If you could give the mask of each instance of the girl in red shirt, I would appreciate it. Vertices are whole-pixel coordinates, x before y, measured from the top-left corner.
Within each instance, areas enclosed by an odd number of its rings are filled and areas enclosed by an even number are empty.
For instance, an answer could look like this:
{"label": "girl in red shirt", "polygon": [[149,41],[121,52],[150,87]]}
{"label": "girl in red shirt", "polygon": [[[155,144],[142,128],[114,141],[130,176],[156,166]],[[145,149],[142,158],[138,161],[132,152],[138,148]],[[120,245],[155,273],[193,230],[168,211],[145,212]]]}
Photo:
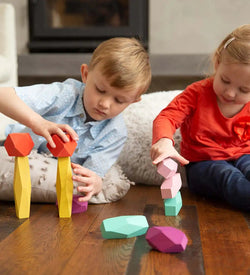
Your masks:
{"label": "girl in red shirt", "polygon": [[[213,57],[214,75],[210,78],[191,84],[164,109],[159,114],[153,122],[153,144],[151,150],[151,158],[156,165],[164,159],[168,157],[174,158],[186,167],[188,185],[191,191],[202,195],[221,198],[236,207],[248,211],[250,210],[250,23],[239,27],[227,36],[220,44]],[[173,135],[179,126],[182,134],[181,155],[176,151],[173,145]]]}

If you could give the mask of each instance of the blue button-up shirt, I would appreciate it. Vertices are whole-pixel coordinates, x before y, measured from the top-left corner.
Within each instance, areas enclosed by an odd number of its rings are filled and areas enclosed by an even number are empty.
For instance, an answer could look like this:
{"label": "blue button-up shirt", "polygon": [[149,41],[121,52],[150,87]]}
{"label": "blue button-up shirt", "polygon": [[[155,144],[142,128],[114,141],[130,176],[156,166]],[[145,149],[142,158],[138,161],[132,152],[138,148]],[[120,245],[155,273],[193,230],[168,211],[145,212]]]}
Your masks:
{"label": "blue button-up shirt", "polygon": [[[51,84],[42,84],[23,87],[16,87],[15,90],[18,96],[30,107],[46,119],[57,123],[70,125],[75,130],[79,137],[77,148],[71,158],[72,162],[77,163],[95,172],[102,178],[116,160],[125,142],[127,135],[125,124],[121,114],[111,119],[100,121],[93,121],[85,123],[86,119],[86,115],[83,104],[83,96],[85,84],[79,81],[72,79],[68,79],[63,82],[55,82]],[[35,144],[34,148],[41,152],[47,150],[46,141],[43,137],[36,135],[28,128],[20,124],[12,124],[7,127],[6,134],[17,132],[29,132]]]}

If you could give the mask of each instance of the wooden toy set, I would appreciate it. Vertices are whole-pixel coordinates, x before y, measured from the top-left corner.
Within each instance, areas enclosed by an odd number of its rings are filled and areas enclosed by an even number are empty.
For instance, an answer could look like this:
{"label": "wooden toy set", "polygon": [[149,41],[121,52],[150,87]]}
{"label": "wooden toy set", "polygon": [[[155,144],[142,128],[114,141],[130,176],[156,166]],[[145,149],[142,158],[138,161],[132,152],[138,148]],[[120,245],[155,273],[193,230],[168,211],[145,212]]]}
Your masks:
{"label": "wooden toy set", "polygon": [[[131,215],[129,216],[119,216],[103,220],[100,228],[103,238],[108,239],[130,238],[146,234],[146,240],[151,247],[161,252],[170,253],[175,253],[184,251],[188,241],[186,235],[181,231],[172,227],[163,227],[157,226],[149,227],[146,217],[142,215]],[[16,211],[16,216],[20,219],[30,217],[31,191],[31,183],[28,156],[34,145],[31,136],[27,133],[13,133],[8,135],[4,145],[9,156],[15,156],[14,181],[13,185]],[[48,144],[46,145],[50,151],[58,160],[56,186],[58,210],[60,218],[70,218],[72,213],[77,213],[87,211],[87,203],[80,204],[77,196],[73,196],[73,182],[70,161],[70,157],[78,144],[69,137],[70,141],[65,143],[56,135],[51,136],[57,147],[53,148]],[[164,200],[166,215],[177,215],[182,205],[180,193],[181,183],[180,175],[176,172],[177,168],[177,164],[170,159],[165,159],[158,167],[158,172],[166,178],[161,187],[161,193]]]}
{"label": "wooden toy set", "polygon": [[186,247],[188,240],[185,234],[180,230],[173,227],[159,226],[154,226],[150,228],[149,227],[146,217],[142,215],[132,215],[130,216],[121,216],[110,218],[103,220],[100,228],[103,238],[108,239],[115,239],[130,238],[146,234],[146,239],[148,243],[152,248],[165,253],[178,253],[184,251]]}
{"label": "wooden toy set", "polygon": [[[136,215],[134,216],[120,216],[107,219],[102,221],[101,228],[101,232],[104,239],[129,238],[146,234],[146,239],[148,243],[152,248],[165,253],[178,253],[184,251],[188,242],[186,235],[180,230],[176,228],[167,226],[153,226],[150,229],[145,216]],[[161,195],[164,201],[165,211],[165,216],[177,216],[182,206],[182,200],[180,190],[182,184],[180,174],[176,172],[178,167],[176,162],[169,158],[164,160],[158,165],[157,170],[165,179],[161,186]]]}
{"label": "wooden toy set", "polygon": [[177,216],[182,206],[182,199],[180,191],[182,184],[180,173],[176,173],[178,166],[176,162],[169,158],[167,158],[160,163],[157,168],[157,172],[165,178],[161,186],[161,195],[164,202],[165,214],[167,216]]}
{"label": "wooden toy set", "polygon": [[[13,185],[14,191],[15,206],[16,210],[16,216],[20,219],[30,217],[31,191],[31,184],[29,164],[28,157],[34,145],[30,135],[27,133],[13,133],[8,135],[4,145],[9,156],[15,156],[14,181]],[[78,197],[74,197],[73,204],[74,208],[72,212],[73,188],[73,182],[70,161],[70,157],[73,153],[77,145],[78,144],[67,135],[70,141],[65,144],[57,135],[53,135],[52,137],[57,147],[53,148],[47,143],[47,146],[51,153],[58,158],[56,187],[59,217],[62,218],[67,218],[71,217],[71,214],[86,211],[87,206],[85,201],[84,205],[76,201]]]}

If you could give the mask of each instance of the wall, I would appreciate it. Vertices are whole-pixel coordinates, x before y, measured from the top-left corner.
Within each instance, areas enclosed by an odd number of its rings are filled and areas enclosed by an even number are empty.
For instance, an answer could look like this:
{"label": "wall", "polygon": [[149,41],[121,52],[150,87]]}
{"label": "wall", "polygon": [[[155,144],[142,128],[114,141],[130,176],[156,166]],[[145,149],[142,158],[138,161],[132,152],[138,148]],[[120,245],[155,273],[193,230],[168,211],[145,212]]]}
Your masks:
{"label": "wall", "polygon": [[[151,54],[210,54],[221,40],[230,32],[239,25],[249,23],[250,5],[250,0],[187,0],[150,0],[149,9],[149,48]],[[0,2],[8,2],[13,4],[16,9],[17,39],[18,53],[21,54],[27,53],[28,31],[27,6],[28,0],[0,0]]]}
{"label": "wall", "polygon": [[238,1],[232,0],[150,0],[150,49],[151,53],[164,54],[210,54],[224,38],[227,34],[240,25],[250,23],[250,0],[240,0]]}

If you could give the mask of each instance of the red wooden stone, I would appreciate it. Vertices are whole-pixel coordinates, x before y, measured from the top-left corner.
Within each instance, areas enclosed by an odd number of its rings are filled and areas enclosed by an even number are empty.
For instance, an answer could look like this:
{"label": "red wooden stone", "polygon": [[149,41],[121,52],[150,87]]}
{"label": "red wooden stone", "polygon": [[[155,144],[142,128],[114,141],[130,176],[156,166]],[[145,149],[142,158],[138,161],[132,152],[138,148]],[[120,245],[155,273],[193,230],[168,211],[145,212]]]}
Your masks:
{"label": "red wooden stone", "polygon": [[52,138],[56,146],[57,147],[53,148],[48,144],[47,143],[47,147],[53,155],[53,156],[58,157],[68,157],[72,155],[77,145],[77,142],[73,140],[70,136],[71,135],[66,134],[69,139],[69,142],[65,142],[57,135],[52,135]]}
{"label": "red wooden stone", "polygon": [[29,155],[31,151],[34,146],[34,143],[29,133],[12,133],[8,135],[6,140],[4,144],[6,150],[9,156],[23,157]]}

